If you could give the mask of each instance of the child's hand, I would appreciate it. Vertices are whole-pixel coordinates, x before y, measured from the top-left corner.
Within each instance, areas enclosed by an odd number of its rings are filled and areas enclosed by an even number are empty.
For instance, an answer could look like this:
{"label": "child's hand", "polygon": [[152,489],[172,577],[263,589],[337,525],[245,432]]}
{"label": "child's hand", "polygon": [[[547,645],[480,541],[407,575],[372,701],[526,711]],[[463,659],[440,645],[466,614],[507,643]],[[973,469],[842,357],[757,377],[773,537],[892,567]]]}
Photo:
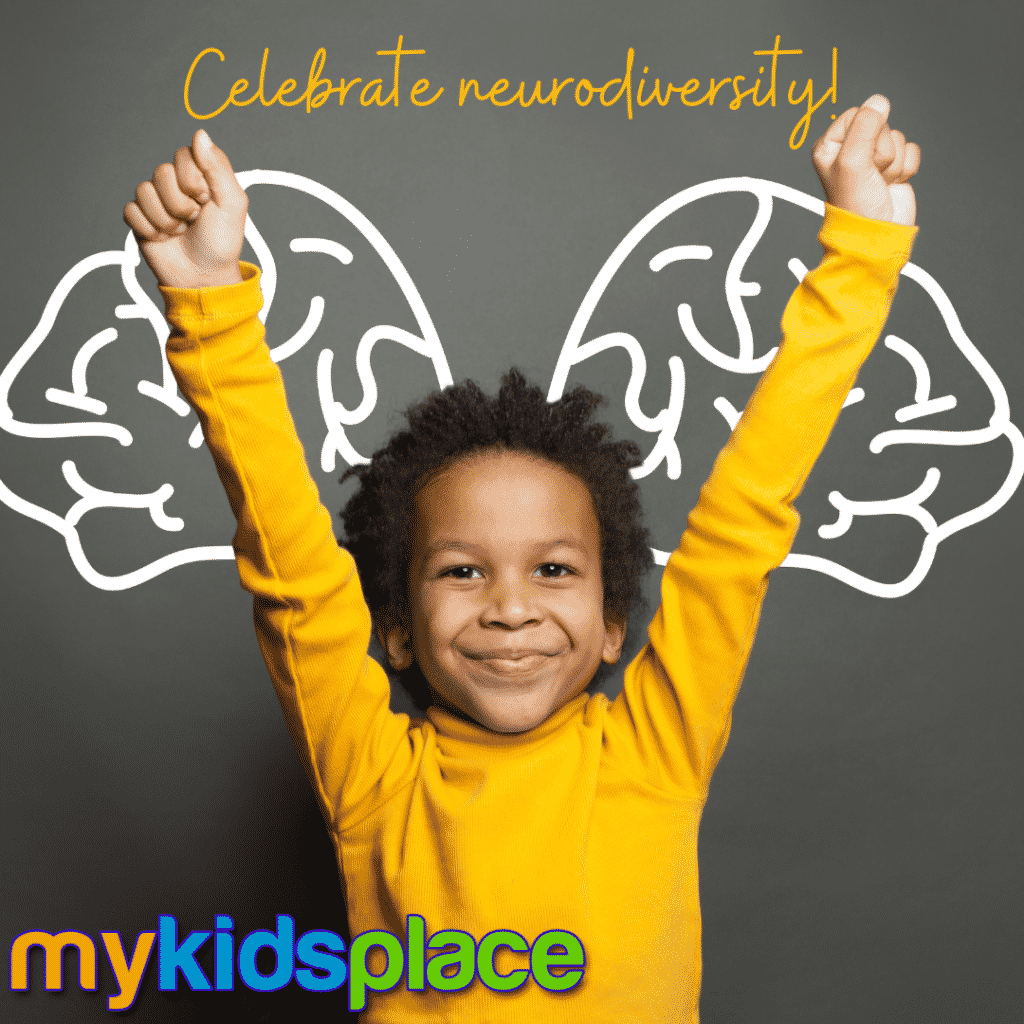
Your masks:
{"label": "child's hand", "polygon": [[136,235],[143,256],[161,285],[183,288],[196,288],[238,283],[242,280],[238,262],[242,247],[247,207],[247,196],[236,180],[228,158],[210,139],[207,133],[201,129],[195,133],[191,148],[182,147],[176,151],[173,164],[166,163],[157,167],[151,180],[138,185],[135,201],[125,207],[124,220]]}
{"label": "child's hand", "polygon": [[903,133],[889,128],[886,122],[890,108],[889,100],[876,93],[860,107],[847,110],[815,144],[812,159],[829,203],[865,217],[907,225],[914,225],[916,213],[914,191],[907,181],[920,168],[921,154],[917,144],[907,143]]}

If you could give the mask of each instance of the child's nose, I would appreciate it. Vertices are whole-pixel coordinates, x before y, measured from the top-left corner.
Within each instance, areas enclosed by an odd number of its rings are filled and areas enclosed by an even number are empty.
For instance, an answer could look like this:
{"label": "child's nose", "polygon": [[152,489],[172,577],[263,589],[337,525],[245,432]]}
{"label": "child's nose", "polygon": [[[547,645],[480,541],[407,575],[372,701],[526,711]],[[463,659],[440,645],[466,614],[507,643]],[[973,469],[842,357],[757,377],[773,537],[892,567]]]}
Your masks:
{"label": "child's nose", "polygon": [[532,599],[530,587],[521,581],[497,581],[490,589],[487,602],[483,610],[483,623],[488,626],[514,629],[539,620],[539,615]]}

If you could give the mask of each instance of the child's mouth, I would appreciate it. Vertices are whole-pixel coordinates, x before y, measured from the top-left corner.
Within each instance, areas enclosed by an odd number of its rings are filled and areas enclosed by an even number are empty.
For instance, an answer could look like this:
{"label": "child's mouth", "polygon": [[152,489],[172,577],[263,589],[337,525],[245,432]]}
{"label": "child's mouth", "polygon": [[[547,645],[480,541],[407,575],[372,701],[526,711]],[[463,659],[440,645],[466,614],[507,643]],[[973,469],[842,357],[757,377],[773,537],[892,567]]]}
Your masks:
{"label": "child's mouth", "polygon": [[510,649],[498,648],[487,650],[464,650],[460,652],[469,660],[487,669],[490,673],[503,678],[514,678],[532,676],[559,652],[530,648],[516,648]]}

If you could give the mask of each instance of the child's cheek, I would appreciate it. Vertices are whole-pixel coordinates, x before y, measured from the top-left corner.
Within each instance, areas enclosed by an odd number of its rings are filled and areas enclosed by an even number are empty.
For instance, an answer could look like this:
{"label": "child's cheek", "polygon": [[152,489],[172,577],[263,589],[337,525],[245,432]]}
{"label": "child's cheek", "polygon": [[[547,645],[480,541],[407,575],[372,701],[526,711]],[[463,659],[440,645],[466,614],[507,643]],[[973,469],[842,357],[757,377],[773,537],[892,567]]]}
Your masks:
{"label": "child's cheek", "polygon": [[576,646],[591,646],[599,637],[603,639],[604,626],[603,611],[603,592],[599,586],[595,586],[588,581],[557,595],[549,604],[552,613],[572,639]]}
{"label": "child's cheek", "polygon": [[473,605],[465,592],[454,591],[438,580],[424,587],[421,600],[416,603],[417,607],[412,610],[415,620],[413,626],[414,636],[422,646],[430,650],[434,657],[441,656],[443,651],[448,648],[465,626],[473,617]]}

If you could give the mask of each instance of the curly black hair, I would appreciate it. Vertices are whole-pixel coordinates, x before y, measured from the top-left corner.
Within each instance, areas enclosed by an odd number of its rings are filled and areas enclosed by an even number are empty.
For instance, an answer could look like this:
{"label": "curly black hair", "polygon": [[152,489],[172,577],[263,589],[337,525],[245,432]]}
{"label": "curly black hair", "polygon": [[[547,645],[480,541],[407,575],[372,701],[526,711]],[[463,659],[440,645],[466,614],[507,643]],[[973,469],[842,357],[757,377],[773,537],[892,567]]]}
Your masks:
{"label": "curly black hair", "polygon": [[494,449],[537,455],[575,475],[586,485],[593,500],[600,531],[604,613],[626,625],[631,611],[644,605],[642,579],[653,564],[637,486],[628,471],[642,462],[638,447],[632,442],[611,440],[609,427],[592,419],[604,398],[579,385],[551,404],[539,388],[530,384],[516,368],[507,373],[496,396],[489,397],[471,380],[434,393],[407,410],[407,428],[398,432],[365,464],[350,468],[340,480],[357,477],[361,486],[341,512],[345,534],[342,542],[355,559],[365,597],[376,622],[382,614],[404,613],[407,591],[408,547],[412,517],[412,498],[427,479],[464,455]]}

